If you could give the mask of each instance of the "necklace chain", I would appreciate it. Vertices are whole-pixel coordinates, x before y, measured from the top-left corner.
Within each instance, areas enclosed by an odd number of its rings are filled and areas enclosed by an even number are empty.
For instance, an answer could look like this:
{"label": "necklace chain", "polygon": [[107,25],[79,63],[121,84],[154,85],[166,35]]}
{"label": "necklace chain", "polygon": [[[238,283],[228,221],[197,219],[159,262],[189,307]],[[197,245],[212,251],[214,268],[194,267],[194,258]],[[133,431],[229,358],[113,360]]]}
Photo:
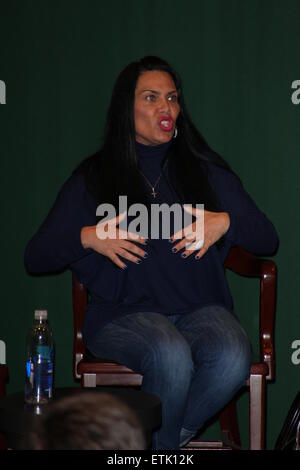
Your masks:
{"label": "necklace chain", "polygon": [[155,188],[157,185],[162,175],[162,173],[166,165],[167,161],[166,159],[166,162],[164,164],[159,176],[156,181],[154,185],[152,185],[148,179],[143,173],[139,168],[139,170],[142,175],[145,179],[151,188],[152,190],[151,195],[155,198],[158,193],[156,191],[155,193]]}

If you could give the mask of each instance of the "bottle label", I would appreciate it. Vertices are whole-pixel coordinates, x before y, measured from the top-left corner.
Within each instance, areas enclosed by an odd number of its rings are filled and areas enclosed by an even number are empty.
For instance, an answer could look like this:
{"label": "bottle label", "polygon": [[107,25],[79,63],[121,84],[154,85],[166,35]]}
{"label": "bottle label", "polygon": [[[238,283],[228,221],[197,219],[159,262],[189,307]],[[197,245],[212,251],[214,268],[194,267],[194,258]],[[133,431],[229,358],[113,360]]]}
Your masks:
{"label": "bottle label", "polygon": [[26,364],[26,374],[28,379],[30,379],[31,373],[31,363],[32,365],[31,361],[27,361]]}
{"label": "bottle label", "polygon": [[39,345],[37,348],[37,354],[28,361],[26,363],[26,395],[34,397],[34,401],[38,402],[52,397],[53,377],[53,347]]}

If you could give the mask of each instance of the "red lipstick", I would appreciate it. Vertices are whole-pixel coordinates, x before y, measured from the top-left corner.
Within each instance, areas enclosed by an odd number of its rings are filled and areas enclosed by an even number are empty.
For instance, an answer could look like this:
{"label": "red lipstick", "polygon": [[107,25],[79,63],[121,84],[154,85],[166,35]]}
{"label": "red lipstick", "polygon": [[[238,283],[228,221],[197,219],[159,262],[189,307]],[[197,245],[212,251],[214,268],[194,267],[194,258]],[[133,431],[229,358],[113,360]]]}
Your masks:
{"label": "red lipstick", "polygon": [[166,132],[169,132],[173,130],[174,126],[174,121],[172,117],[170,116],[164,116],[159,119],[159,125],[160,129]]}

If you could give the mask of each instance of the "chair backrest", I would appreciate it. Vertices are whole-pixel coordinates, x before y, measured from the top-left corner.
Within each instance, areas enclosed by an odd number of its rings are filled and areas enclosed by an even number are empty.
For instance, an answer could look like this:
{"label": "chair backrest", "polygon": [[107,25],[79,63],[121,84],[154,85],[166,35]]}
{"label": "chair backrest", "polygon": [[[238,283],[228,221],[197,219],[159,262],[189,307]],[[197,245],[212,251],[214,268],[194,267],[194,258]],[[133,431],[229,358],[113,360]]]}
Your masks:
{"label": "chair backrest", "polygon": [[[260,279],[260,348],[261,362],[267,363],[269,370],[268,380],[273,380],[275,375],[274,356],[274,321],[276,302],[276,293],[277,271],[274,261],[260,258],[239,247],[232,247],[224,263],[224,269],[228,269],[242,276],[251,277],[255,277]],[[83,357],[85,353],[85,348],[82,337],[82,327],[87,304],[88,294],[84,285],[78,282],[73,273],[72,278],[73,302],[74,326],[73,361],[73,374],[76,379],[80,378],[77,373],[77,364]]]}

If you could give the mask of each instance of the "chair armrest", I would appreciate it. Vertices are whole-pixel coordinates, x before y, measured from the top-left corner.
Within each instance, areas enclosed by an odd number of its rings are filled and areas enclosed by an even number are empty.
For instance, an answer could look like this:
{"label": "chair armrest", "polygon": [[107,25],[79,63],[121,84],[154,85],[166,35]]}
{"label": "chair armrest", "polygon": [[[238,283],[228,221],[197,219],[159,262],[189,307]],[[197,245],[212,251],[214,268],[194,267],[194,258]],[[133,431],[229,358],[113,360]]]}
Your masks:
{"label": "chair armrest", "polygon": [[274,352],[274,326],[276,302],[277,272],[277,268],[274,261],[260,258],[239,247],[232,247],[224,263],[224,269],[229,269],[242,276],[249,277],[255,277],[260,279],[260,351],[261,361],[267,363],[269,369],[268,380],[274,380],[275,371]]}

